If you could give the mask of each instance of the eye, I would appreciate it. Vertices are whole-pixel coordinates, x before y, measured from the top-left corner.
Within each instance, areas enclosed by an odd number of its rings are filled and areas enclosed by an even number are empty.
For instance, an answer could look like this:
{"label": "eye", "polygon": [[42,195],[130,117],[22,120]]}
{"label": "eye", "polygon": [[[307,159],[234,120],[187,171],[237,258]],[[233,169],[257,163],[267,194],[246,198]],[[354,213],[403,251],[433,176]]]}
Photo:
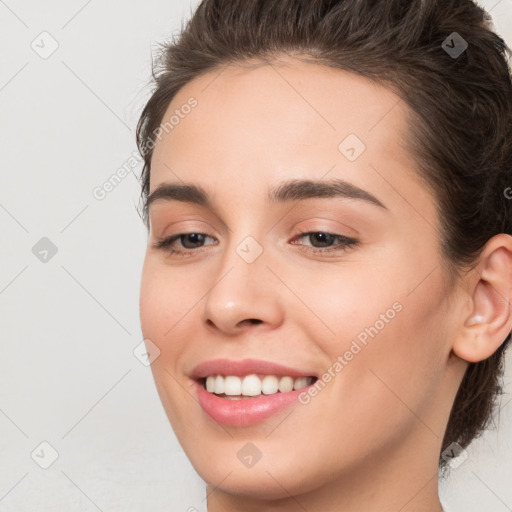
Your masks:
{"label": "eye", "polygon": [[[351,247],[359,245],[359,241],[358,240],[341,235],[321,231],[319,232],[301,232],[291,243],[294,245],[299,245],[302,251],[321,254],[336,252],[342,252],[347,250]],[[303,238],[308,239],[311,245],[296,244],[294,240],[303,239]],[[336,241],[337,245],[333,245]]]}
{"label": "eye", "polygon": [[[214,239],[203,233],[198,233],[194,232],[192,233],[180,233],[155,242],[154,247],[164,250],[170,254],[191,255],[194,250],[203,248],[205,240],[208,239]],[[176,247],[175,242],[179,242],[182,248]]]}
{"label": "eye", "polygon": [[[320,232],[300,232],[291,242],[292,245],[297,245],[301,251],[320,255],[328,253],[339,253],[347,250],[351,247],[359,245],[359,241],[345,236],[332,233],[318,231]],[[169,254],[183,256],[191,256],[197,253],[207,245],[215,245],[215,243],[205,244],[207,239],[216,240],[204,233],[193,232],[191,233],[180,233],[158,241],[153,244],[155,248],[163,250]],[[297,243],[296,240],[307,239],[311,245]]]}

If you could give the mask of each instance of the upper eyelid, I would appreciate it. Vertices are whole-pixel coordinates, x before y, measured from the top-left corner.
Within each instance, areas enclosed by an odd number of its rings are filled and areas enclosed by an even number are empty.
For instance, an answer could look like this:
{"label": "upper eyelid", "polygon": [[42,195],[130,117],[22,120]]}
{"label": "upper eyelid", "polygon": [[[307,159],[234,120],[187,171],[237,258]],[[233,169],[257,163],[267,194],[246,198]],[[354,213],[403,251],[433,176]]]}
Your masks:
{"label": "upper eyelid", "polygon": [[[317,228],[315,227],[307,229],[299,228],[300,233],[322,232],[341,235],[349,237],[352,236],[348,234],[338,233],[339,230],[353,232],[357,237],[360,232],[356,229],[338,219],[338,220],[327,217],[325,217],[321,216],[309,218],[298,222],[293,222],[292,231],[296,231],[296,226],[304,222],[312,222],[314,221],[318,223],[329,222],[337,223],[338,227]],[[198,222],[201,224],[205,224],[209,229],[217,234],[221,235],[222,233],[209,222],[204,220],[191,218],[186,220],[165,224],[164,229],[157,231],[165,232],[169,226],[183,223],[181,222],[192,223]],[[201,233],[206,234],[203,227],[196,228],[195,226],[191,227],[189,231],[187,226],[179,227],[176,234]],[[223,224],[226,229],[226,232],[232,233],[231,229]],[[277,223],[268,231],[271,231],[279,224]]]}
{"label": "upper eyelid", "polygon": [[[320,208],[313,208],[307,207],[305,213],[309,217],[308,220],[314,219],[317,221],[321,221],[334,222],[340,226],[344,226],[341,228],[331,228],[336,231],[339,229],[346,229],[358,236],[360,235],[359,231],[355,228],[343,222],[344,213],[340,219],[331,218],[332,212],[324,207]],[[197,213],[198,219],[192,218],[188,220],[194,222],[196,221],[206,225],[216,233],[221,233],[209,220],[201,220],[203,216]],[[221,232],[232,233],[232,229],[220,218],[215,213],[213,223],[219,222],[221,227]],[[287,217],[288,213],[281,217],[277,222],[272,224],[271,231]],[[156,217],[152,222],[152,215],[148,213],[148,218],[151,226],[153,226],[160,215],[155,213]],[[323,230],[325,232],[336,234],[331,231]],[[328,197],[322,199],[338,199]],[[293,224],[294,229],[299,222]],[[303,201],[308,201],[312,199],[306,199]],[[346,235],[345,236],[350,237],[350,235]],[[326,217],[323,215],[329,215]],[[200,230],[195,232],[201,232]]]}

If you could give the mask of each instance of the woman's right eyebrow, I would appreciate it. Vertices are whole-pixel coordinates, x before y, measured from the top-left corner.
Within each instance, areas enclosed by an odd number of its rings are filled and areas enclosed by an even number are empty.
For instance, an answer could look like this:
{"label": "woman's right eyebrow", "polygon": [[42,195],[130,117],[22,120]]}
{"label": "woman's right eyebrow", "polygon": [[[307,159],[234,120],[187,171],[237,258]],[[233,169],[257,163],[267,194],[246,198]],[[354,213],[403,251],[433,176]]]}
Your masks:
{"label": "woman's right eyebrow", "polygon": [[[315,198],[341,198],[362,200],[386,210],[389,210],[379,199],[369,192],[353,184],[341,179],[325,180],[312,180],[294,179],[279,184],[268,192],[267,199],[269,203],[280,203]],[[191,203],[211,209],[213,204],[211,198],[205,189],[197,184],[179,182],[181,183],[162,183],[147,197],[146,208],[156,201],[177,201]]]}

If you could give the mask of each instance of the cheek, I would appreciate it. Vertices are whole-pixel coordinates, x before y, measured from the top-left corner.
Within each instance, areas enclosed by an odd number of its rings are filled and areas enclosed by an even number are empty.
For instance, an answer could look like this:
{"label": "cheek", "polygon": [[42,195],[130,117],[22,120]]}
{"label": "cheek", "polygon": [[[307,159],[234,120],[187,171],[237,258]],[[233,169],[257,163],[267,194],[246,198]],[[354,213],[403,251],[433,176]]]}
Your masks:
{"label": "cheek", "polygon": [[298,277],[292,275],[288,276],[288,281],[296,280],[295,288],[301,291],[297,294],[307,306],[309,310],[306,315],[302,310],[294,315],[292,307],[286,309],[293,317],[293,322],[302,325],[310,334],[309,339],[317,341],[326,353],[335,357],[350,348],[352,340],[357,339],[363,344],[378,333],[378,337],[382,337],[382,333],[389,330],[389,326],[398,320],[403,309],[402,303],[407,292],[407,283],[402,279],[390,275],[389,266],[369,263],[353,263],[345,268],[341,267],[330,272],[325,269],[321,269],[307,277],[300,275],[300,289]]}
{"label": "cheek", "polygon": [[[438,281],[434,278],[429,283],[423,283],[422,289],[409,294],[406,283],[402,280],[402,289],[395,288],[394,292],[376,290],[371,299],[357,303],[361,306],[357,312],[352,306],[353,320],[346,325],[347,336],[342,339],[343,349],[334,350],[334,346],[330,347],[333,354],[342,354],[347,362],[343,370],[344,378],[335,384],[345,400],[356,397],[361,401],[351,400],[355,413],[361,415],[361,423],[371,424],[380,417],[384,423],[390,420],[398,430],[398,425],[415,424],[416,416],[425,417],[433,405],[432,400],[441,381],[449,348],[449,340],[443,327],[443,319],[448,313]],[[370,430],[366,433],[370,437],[376,434]]]}
{"label": "cheek", "polygon": [[439,384],[449,352],[449,337],[444,326],[449,309],[440,268],[429,274],[435,266],[435,259],[424,254],[424,260],[392,259],[362,268],[359,272],[341,273],[334,277],[303,281],[302,293],[317,318],[308,313],[308,322],[297,314],[295,319],[322,350],[330,364],[324,370],[336,376],[326,377],[331,383],[327,385],[338,398],[351,406],[370,422],[384,410],[379,406],[385,404],[399,413],[406,402],[415,410],[429,407],[430,393]]}
{"label": "cheek", "polygon": [[197,303],[201,296],[193,280],[181,273],[158,262],[156,258],[148,255],[145,260],[141,277],[140,298],[139,302],[141,327],[144,337],[152,340],[162,350],[174,347],[175,343],[169,343],[180,329],[180,325]]}
{"label": "cheek", "polygon": [[190,339],[190,330],[193,325],[192,316],[194,312],[194,307],[202,295],[196,286],[191,286],[190,278],[185,280],[184,274],[164,265],[157,258],[147,254],[142,271],[140,291],[140,317],[141,327],[144,339],[148,339],[158,347],[160,354],[151,364],[151,369],[157,390],[164,409],[173,427],[178,434],[183,430],[183,422],[179,416],[178,412],[189,410],[191,397],[188,390],[183,387],[183,383],[178,383],[176,379],[181,358],[187,347],[186,339]]}
{"label": "cheek", "polygon": [[164,281],[159,277],[156,269],[146,257],[143,269],[141,280],[139,306],[141,326],[144,338],[148,338],[158,345],[161,345],[158,342],[165,330],[169,328],[169,324],[171,315],[166,315],[165,311],[169,309],[170,305],[166,296],[166,287]]}

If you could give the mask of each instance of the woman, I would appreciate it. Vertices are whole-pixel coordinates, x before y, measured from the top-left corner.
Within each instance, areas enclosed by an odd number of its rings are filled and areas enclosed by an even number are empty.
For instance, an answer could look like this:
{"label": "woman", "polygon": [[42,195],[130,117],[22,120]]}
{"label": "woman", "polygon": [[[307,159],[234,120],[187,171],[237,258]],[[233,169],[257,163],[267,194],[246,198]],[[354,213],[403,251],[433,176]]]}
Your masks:
{"label": "woman", "polygon": [[437,484],[438,471],[466,456],[464,449],[488,424],[499,388],[502,359],[511,332],[512,239],[511,232],[512,88],[503,40],[491,30],[487,14],[470,1],[270,0],[203,0],[178,38],[163,46],[154,76],[156,87],[139,120],[138,143],[145,160],[142,181],[143,213],[149,232],[140,296],[141,325],[149,352],[158,355],[151,364],[157,390],[176,436],[199,475],[207,482],[207,511],[442,511]]}

